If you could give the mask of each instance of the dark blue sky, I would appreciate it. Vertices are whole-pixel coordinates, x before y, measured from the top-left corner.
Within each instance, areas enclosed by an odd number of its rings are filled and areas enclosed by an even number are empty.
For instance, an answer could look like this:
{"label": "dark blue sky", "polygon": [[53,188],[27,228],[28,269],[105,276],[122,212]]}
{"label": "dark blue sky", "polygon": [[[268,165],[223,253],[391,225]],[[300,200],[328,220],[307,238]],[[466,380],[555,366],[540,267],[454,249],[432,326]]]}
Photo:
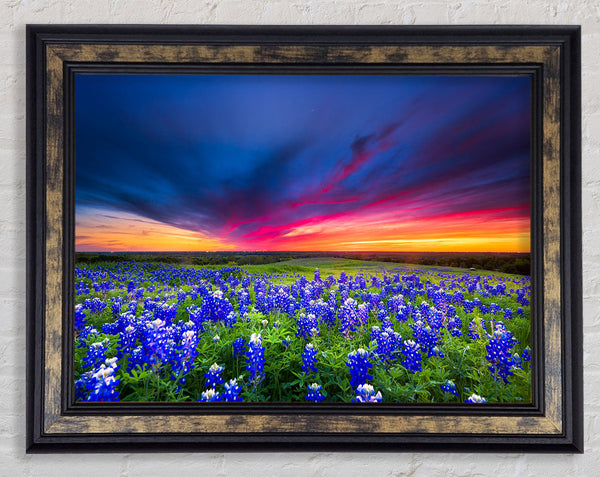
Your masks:
{"label": "dark blue sky", "polygon": [[[529,248],[530,83],[527,77],[287,76],[254,75],[76,75],[76,242],[78,250],[160,248],[157,234],[179,231],[187,237],[183,242],[169,241],[174,250],[190,248],[254,250],[273,249],[327,249],[337,243],[340,249],[411,249],[407,242],[419,229],[424,249],[440,248],[432,240],[440,236],[448,247],[470,233],[492,249],[511,249],[499,231],[510,228],[517,249]],[[132,230],[154,237],[143,246],[135,242]],[[190,246],[191,236],[200,241]],[[488,226],[489,234],[479,235]]]}

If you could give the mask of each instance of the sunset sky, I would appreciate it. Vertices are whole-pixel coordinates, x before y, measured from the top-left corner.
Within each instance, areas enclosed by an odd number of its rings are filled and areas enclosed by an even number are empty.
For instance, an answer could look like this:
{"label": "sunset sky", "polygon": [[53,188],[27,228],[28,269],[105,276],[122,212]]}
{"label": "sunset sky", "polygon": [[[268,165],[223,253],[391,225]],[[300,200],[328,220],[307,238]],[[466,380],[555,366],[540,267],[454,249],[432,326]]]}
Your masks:
{"label": "sunset sky", "polygon": [[76,75],[76,251],[222,251],[229,250],[530,252],[530,82],[528,77],[287,76],[268,75]]}

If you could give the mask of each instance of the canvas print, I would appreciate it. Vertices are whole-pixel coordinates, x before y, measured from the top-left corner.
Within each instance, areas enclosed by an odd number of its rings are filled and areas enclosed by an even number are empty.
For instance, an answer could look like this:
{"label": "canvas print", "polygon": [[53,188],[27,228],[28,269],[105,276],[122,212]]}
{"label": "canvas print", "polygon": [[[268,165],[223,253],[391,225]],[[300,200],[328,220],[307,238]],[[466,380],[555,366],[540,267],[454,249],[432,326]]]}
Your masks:
{"label": "canvas print", "polygon": [[531,232],[531,85],[529,76],[473,76],[209,74],[75,74],[75,235],[74,386],[76,402],[193,402],[206,407],[216,403],[350,403],[354,406],[376,406],[388,403],[457,403],[474,406],[490,403],[531,403],[531,387],[530,252]]}

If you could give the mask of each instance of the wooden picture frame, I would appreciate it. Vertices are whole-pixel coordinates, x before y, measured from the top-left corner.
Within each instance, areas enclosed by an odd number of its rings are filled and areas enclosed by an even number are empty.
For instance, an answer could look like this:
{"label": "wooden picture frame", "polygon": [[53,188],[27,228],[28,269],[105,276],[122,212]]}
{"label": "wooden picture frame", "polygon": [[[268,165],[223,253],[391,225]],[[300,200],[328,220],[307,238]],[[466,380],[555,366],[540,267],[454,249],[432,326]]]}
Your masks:
{"label": "wooden picture frame", "polygon": [[[27,452],[250,450],[384,450],[554,452],[583,452],[583,431],[580,155],[580,28],[576,26],[337,27],[231,26],[124,26],[28,25],[27,38]],[[532,332],[532,403],[525,405],[423,405],[391,404],[384,406],[329,405],[310,408],[288,404],[251,404],[209,408],[185,403],[75,403],[73,398],[74,192],[74,74],[85,72],[172,72],[182,68],[221,73],[325,72],[348,74],[367,71],[400,74],[467,74],[530,75],[532,82],[532,214],[531,218]]]}

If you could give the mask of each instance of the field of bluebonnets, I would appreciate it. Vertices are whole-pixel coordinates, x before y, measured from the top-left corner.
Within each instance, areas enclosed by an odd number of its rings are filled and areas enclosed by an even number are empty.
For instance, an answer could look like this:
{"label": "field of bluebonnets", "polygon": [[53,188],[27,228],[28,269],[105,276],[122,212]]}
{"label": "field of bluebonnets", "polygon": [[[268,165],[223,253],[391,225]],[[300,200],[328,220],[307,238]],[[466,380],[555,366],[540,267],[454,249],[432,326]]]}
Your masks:
{"label": "field of bluebonnets", "polygon": [[530,277],[479,271],[319,258],[259,266],[202,268],[138,262],[102,263],[75,267],[76,300],[75,315],[75,395],[77,401],[325,402],[517,403],[530,401]]}

